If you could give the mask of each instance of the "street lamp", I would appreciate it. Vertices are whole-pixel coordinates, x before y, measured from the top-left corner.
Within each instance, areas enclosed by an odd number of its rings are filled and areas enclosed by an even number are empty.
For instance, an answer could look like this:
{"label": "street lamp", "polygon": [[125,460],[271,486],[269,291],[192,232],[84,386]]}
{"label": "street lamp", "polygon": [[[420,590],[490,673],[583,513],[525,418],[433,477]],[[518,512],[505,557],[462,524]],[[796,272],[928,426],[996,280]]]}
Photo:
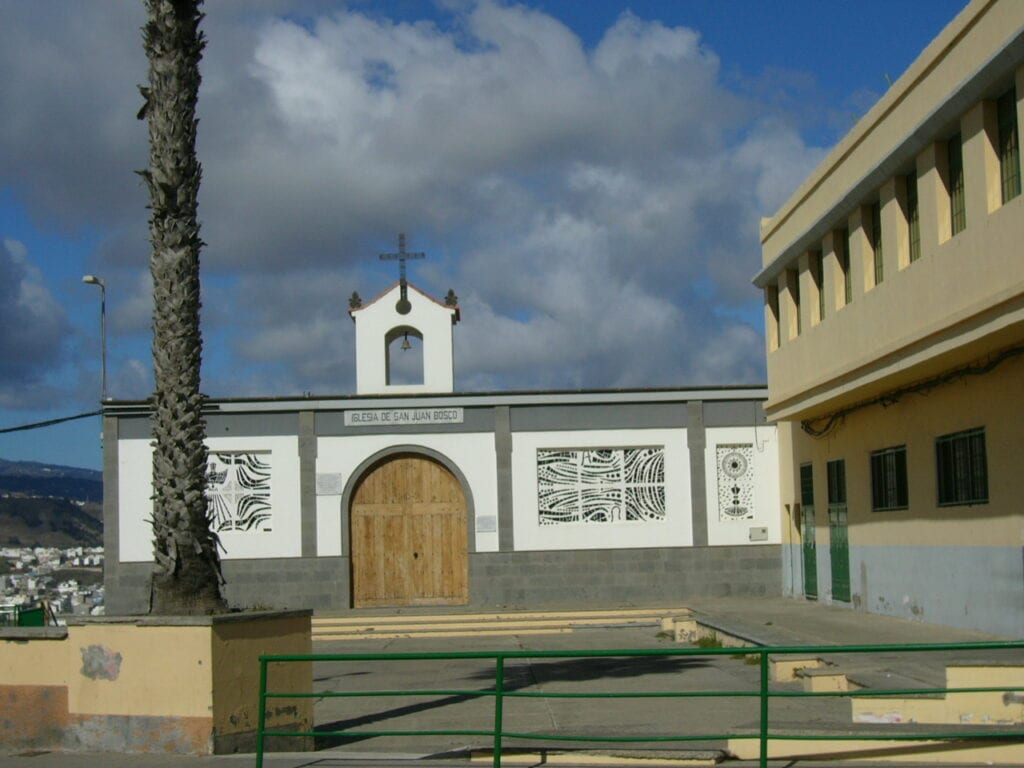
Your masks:
{"label": "street lamp", "polygon": [[107,393],[107,354],[106,331],[105,292],[105,284],[102,279],[94,275],[85,275],[81,278],[83,283],[95,285],[99,286],[101,294],[101,309],[100,313],[101,323],[101,369],[102,373],[101,396],[101,400],[105,402],[108,398]]}

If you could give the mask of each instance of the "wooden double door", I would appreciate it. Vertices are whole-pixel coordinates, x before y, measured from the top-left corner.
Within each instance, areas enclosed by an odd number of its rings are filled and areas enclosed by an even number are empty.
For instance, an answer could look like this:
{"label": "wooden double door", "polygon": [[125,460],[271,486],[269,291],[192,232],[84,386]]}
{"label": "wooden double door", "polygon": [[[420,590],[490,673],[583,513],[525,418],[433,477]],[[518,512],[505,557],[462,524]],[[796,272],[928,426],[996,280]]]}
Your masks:
{"label": "wooden double door", "polygon": [[353,603],[355,607],[464,604],[468,601],[467,515],[465,498],[459,482],[447,468],[428,457],[416,454],[401,454],[386,459],[371,468],[358,484],[353,494],[350,512]]}

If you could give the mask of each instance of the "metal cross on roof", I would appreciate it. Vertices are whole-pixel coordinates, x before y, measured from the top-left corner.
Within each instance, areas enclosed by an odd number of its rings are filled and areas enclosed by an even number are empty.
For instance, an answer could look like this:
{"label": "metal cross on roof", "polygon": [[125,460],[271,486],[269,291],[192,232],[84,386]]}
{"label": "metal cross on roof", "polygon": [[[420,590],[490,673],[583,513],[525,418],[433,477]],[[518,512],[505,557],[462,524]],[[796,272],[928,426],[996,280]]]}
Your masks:
{"label": "metal cross on roof", "polygon": [[399,233],[399,249],[397,253],[379,253],[379,260],[388,261],[398,260],[400,264],[400,299],[396,306],[397,311],[401,314],[407,314],[411,308],[407,295],[406,261],[410,259],[425,259],[425,252],[406,252],[406,237],[404,233]]}

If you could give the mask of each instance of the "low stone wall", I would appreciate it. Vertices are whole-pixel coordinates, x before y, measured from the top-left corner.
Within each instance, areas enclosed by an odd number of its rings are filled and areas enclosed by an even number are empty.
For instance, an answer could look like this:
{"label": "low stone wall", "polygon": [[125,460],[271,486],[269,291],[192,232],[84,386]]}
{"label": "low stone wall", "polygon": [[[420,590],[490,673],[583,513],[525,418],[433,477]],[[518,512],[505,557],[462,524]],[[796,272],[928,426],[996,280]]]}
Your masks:
{"label": "low stone wall", "polygon": [[[762,545],[497,552],[469,553],[470,605],[482,609],[514,607],[538,609],[571,605],[649,605],[654,601],[673,601],[696,597],[779,596],[783,589],[781,545]],[[299,606],[328,611],[341,611],[351,609],[349,557],[230,560],[222,563],[226,581],[226,594],[230,604],[247,608],[285,610]],[[148,607],[148,581],[152,566],[147,563],[120,563],[114,569],[108,564],[106,591],[108,610],[123,613],[144,613]]]}
{"label": "low stone wall", "polygon": [[[311,611],[302,611],[235,614],[207,617],[149,617],[92,619],[57,628],[12,628],[0,630],[0,699],[5,703],[0,720],[0,742],[5,748],[208,754],[253,750],[258,720],[259,654],[309,654],[311,650]],[[267,727],[294,730],[312,730],[312,700],[290,698],[284,706],[267,706]],[[311,691],[311,664],[289,664],[273,670],[270,684],[275,691]],[[291,751],[311,747],[308,741],[294,739],[285,746]]]}
{"label": "low stone wall", "polygon": [[781,595],[782,577],[779,545],[547,551],[480,553],[470,554],[470,592],[472,605],[483,607],[552,607],[598,605],[649,605],[656,601],[679,601],[697,597],[760,597]]}

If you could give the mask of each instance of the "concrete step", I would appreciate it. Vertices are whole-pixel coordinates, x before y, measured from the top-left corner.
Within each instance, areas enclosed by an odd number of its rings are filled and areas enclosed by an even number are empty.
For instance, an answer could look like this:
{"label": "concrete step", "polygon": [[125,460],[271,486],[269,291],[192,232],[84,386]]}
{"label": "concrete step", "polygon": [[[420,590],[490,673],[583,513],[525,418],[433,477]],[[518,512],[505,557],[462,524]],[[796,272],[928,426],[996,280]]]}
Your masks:
{"label": "concrete step", "polygon": [[[967,664],[946,666],[945,688],[998,687],[1015,686],[1019,691],[1008,692],[950,693],[943,695],[856,697],[851,700],[852,718],[855,723],[912,723],[974,725],[980,724],[1003,725],[1016,725],[1024,723],[1024,666],[989,664]],[[903,686],[889,686],[895,690]]]}
{"label": "concrete step", "polygon": [[596,628],[649,626],[671,632],[676,623],[689,615],[687,608],[670,608],[620,609],[599,610],[438,614],[434,613],[315,616],[312,621],[312,636],[314,641],[342,641],[364,639],[387,639],[421,637],[498,636],[570,633],[579,629]]}

